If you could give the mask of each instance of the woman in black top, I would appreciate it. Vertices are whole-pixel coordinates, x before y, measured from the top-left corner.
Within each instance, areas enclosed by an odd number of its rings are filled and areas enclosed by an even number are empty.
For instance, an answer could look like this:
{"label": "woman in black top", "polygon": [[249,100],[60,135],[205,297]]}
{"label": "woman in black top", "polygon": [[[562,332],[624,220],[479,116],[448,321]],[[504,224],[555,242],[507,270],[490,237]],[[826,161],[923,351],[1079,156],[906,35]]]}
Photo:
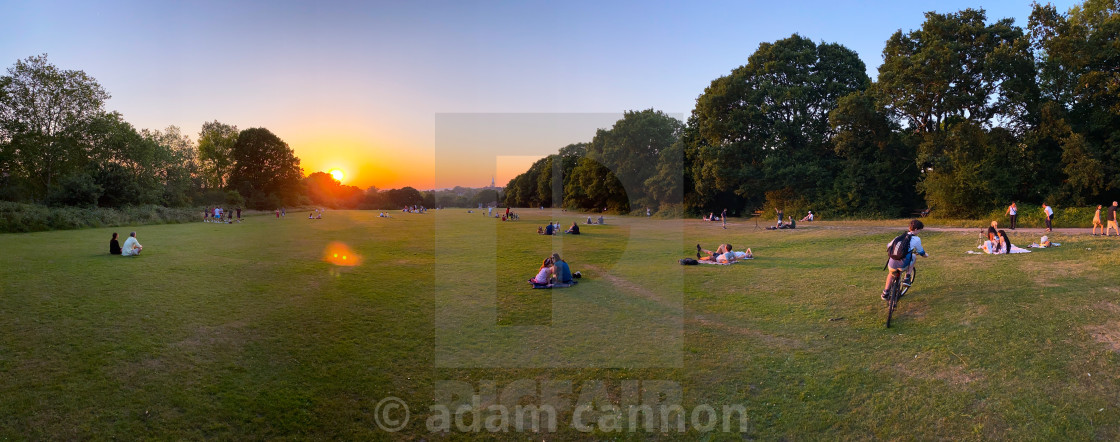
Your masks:
{"label": "woman in black top", "polygon": [[115,255],[121,255],[122,251],[121,246],[118,241],[118,235],[115,231],[112,235],[112,238],[110,242],[110,254]]}

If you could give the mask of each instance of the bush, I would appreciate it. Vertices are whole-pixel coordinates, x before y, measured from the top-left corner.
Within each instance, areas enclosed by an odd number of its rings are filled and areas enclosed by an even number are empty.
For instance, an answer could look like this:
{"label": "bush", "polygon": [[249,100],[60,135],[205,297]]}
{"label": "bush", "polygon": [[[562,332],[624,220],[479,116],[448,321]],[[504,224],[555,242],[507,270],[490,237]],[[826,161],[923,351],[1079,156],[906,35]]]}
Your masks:
{"label": "bush", "polygon": [[[1089,207],[1054,207],[1054,217],[1052,223],[1053,228],[1064,227],[1074,227],[1087,228],[1092,227],[1092,220],[1096,209],[1096,205]],[[1045,217],[1041,205],[1025,204],[1018,204],[1017,228],[1045,228]],[[1009,218],[1006,212],[1007,208],[1003,207],[989,213],[986,218],[986,222],[993,220],[998,221],[1001,227],[1009,227]],[[1102,206],[1102,223],[1106,216],[1107,206]]]}
{"label": "bush", "polygon": [[42,205],[8,202],[0,202],[0,232],[7,233],[118,226],[125,225],[179,223],[198,221],[200,209],[182,208],[169,208],[155,205],[126,207],[120,209],[100,208],[50,207]]}
{"label": "bush", "polygon": [[49,193],[48,202],[51,206],[74,206],[91,208],[97,206],[98,200],[104,191],[103,187],[97,184],[93,178],[86,174],[77,174],[64,178],[60,183],[60,187]]}

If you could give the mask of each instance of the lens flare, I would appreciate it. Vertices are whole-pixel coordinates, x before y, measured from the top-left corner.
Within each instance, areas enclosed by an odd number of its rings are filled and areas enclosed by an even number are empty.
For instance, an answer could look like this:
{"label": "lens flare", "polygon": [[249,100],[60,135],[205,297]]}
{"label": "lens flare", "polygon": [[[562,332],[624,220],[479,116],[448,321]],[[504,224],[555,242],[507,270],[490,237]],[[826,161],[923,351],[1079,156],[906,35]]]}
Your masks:
{"label": "lens flare", "polygon": [[326,248],[324,252],[324,261],[337,266],[345,266],[350,267],[359,265],[361,262],[361,256],[357,254],[345,244],[340,242],[331,242]]}

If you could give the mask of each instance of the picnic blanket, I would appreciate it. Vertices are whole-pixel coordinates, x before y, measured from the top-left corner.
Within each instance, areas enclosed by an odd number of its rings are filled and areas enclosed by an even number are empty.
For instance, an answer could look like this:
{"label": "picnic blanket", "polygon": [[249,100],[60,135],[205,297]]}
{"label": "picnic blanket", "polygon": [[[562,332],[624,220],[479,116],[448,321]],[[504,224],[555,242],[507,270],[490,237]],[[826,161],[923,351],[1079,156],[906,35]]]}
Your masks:
{"label": "picnic blanket", "polygon": [[731,265],[737,262],[745,260],[754,259],[753,257],[751,258],[737,258],[737,261],[733,262],[727,262],[709,261],[705,260],[697,262],[700,264],[717,265]]}
{"label": "picnic blanket", "polygon": [[565,288],[570,287],[575,285],[579,282],[574,280],[570,283],[564,283],[542,284],[534,283],[531,279],[527,281],[532,285],[532,289],[542,289]]}
{"label": "picnic blanket", "polygon": [[[1029,253],[1032,251],[1022,248],[1018,247],[1012,244],[1010,251],[1011,254],[1024,253]],[[973,250],[969,250],[965,253],[972,254],[987,254],[984,252],[978,252]],[[983,246],[978,246],[977,249],[982,249]]]}

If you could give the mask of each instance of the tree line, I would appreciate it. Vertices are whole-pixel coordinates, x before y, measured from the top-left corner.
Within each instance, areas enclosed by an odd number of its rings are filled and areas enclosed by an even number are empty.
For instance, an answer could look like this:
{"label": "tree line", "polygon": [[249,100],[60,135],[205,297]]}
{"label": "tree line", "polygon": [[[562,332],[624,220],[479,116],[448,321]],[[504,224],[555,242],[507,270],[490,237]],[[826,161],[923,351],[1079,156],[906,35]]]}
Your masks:
{"label": "tree line", "polygon": [[111,96],[94,78],[79,70],[65,70],[51,64],[45,54],[16,61],[0,79],[0,200],[61,206],[117,208],[146,205],[177,207],[204,205],[228,205],[270,210],[278,207],[315,204],[335,208],[398,208],[408,205],[435,206],[435,195],[408,187],[386,191],[344,186],[326,173],[316,172],[304,178],[300,162],[289,145],[266,128],[243,128],[216,121],[203,123],[196,144],[175,125],[162,130],[135,129],[120,113],[106,110],[105,103]]}
{"label": "tree line", "polygon": [[886,41],[876,82],[870,79],[857,53],[837,43],[816,43],[799,35],[761,44],[742,66],[711,82],[684,123],[653,109],[628,112],[609,129],[599,129],[588,143],[572,144],[539,161],[506,185],[505,203],[516,206],[549,206],[626,212],[642,207],[699,214],[728,209],[733,215],[774,207],[836,215],[896,217],[927,208],[947,216],[975,217],[1012,202],[1082,205],[1120,198],[1120,62],[1115,43],[1120,40],[1120,1],[1089,0],[1062,13],[1050,5],[1035,4],[1025,30],[1008,18],[990,22],[982,8],[949,13],[928,12],[920,29],[896,32]]}

